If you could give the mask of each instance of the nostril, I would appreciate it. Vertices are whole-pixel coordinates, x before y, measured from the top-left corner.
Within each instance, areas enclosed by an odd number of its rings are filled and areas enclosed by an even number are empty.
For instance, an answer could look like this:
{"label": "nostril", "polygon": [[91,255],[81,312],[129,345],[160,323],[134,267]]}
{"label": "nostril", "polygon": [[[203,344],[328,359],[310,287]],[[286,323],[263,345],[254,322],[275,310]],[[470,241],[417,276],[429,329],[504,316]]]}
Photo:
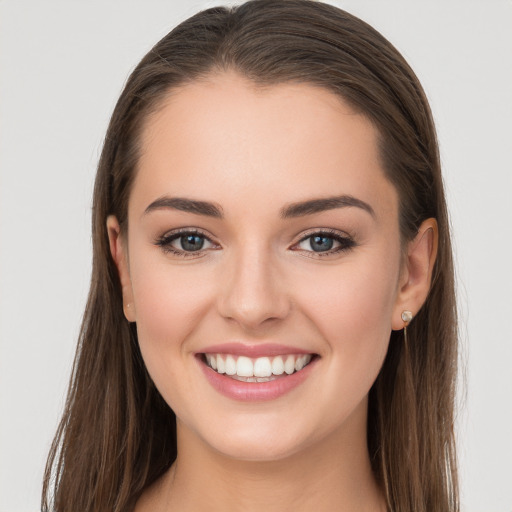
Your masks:
{"label": "nostril", "polygon": [[244,328],[255,329],[272,325],[287,317],[290,309],[289,305],[281,304],[277,304],[269,298],[269,300],[258,302],[256,300],[240,302],[233,301],[235,304],[224,303],[219,309],[219,313],[227,320],[231,320],[239,324]]}
{"label": "nostril", "polygon": [[256,250],[252,250],[250,254],[231,262],[234,266],[230,266],[230,274],[224,279],[219,275],[219,281],[223,285],[217,296],[217,305],[219,314],[227,320],[235,321],[244,328],[253,330],[270,324],[274,324],[288,315],[291,308],[289,299],[286,292],[286,287],[279,285],[279,276],[275,274],[274,267],[270,261],[268,255],[255,257]]}

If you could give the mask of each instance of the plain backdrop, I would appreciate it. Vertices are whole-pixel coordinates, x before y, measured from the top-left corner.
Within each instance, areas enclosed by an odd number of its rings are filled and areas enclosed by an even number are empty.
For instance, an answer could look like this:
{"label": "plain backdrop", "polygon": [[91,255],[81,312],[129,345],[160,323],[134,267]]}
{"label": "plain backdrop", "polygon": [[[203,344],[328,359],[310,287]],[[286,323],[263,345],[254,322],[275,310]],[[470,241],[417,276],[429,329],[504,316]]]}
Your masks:
{"label": "plain backdrop", "polygon": [[[39,498],[45,458],[61,412],[90,277],[90,222],[92,183],[107,121],[128,73],[153,44],[179,22],[214,1],[0,0],[0,457],[0,512],[39,511]],[[512,512],[512,32],[512,2],[495,0],[442,0],[434,1],[348,0],[335,3],[370,23],[395,44],[418,74],[430,99],[438,129],[445,179],[455,239],[462,340],[462,366],[458,434],[463,510],[470,512]]]}

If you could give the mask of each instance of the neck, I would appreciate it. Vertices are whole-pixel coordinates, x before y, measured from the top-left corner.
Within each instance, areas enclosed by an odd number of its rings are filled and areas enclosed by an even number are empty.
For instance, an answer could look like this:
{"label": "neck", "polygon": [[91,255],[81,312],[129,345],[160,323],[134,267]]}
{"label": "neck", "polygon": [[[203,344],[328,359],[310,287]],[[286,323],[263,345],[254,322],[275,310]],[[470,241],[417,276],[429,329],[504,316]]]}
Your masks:
{"label": "neck", "polygon": [[198,436],[178,421],[178,458],[173,466],[157,485],[159,507],[152,510],[185,512],[203,510],[228,512],[242,510],[249,512],[264,510],[268,512],[327,510],[380,512],[386,510],[383,497],[372,472],[366,443],[366,410],[363,415],[350,420],[343,427],[318,443],[282,459],[269,461],[244,461],[225,456],[204,443]]}

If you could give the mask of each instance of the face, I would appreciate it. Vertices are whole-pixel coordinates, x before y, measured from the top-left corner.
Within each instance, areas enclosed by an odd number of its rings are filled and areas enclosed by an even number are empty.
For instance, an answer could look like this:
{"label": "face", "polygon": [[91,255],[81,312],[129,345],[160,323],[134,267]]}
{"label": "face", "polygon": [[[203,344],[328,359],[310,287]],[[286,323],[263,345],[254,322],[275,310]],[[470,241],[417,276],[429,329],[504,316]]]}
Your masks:
{"label": "face", "polygon": [[141,159],[129,200],[127,237],[118,240],[124,256],[118,257],[127,317],[136,322],[141,351],[151,377],[178,419],[178,427],[222,454],[246,460],[273,460],[285,457],[328,439],[365,435],[367,395],[383,363],[395,317],[402,273],[397,192],[383,174],[377,148],[377,133],[371,123],[330,92],[308,84],[282,84],[260,89],[236,74],[220,74],[173,91],[158,112],[148,119],[143,132]]}

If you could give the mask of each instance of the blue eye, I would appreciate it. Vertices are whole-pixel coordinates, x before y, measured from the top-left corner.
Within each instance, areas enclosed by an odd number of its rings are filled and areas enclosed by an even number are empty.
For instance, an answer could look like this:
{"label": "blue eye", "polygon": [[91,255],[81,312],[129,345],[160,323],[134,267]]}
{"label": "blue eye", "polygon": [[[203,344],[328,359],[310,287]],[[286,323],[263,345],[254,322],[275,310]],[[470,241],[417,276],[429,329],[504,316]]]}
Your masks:
{"label": "blue eye", "polygon": [[328,255],[352,248],[356,244],[353,240],[347,236],[343,236],[337,233],[325,232],[316,232],[302,239],[297,245],[298,249],[304,251],[312,253],[316,253],[319,255]]}
{"label": "blue eye", "polygon": [[188,234],[189,235],[184,235],[177,239],[181,245],[182,249],[186,251],[197,251],[202,249],[204,245],[205,241],[204,237],[198,235]]}
{"label": "blue eye", "polygon": [[180,232],[167,234],[157,240],[156,245],[160,246],[164,251],[179,256],[187,257],[188,256],[199,256],[202,252],[216,247],[216,245],[207,237],[201,233],[193,231],[178,231]]}
{"label": "blue eye", "polygon": [[316,252],[323,252],[332,249],[335,240],[331,237],[323,236],[311,236],[309,239],[311,248]]}

